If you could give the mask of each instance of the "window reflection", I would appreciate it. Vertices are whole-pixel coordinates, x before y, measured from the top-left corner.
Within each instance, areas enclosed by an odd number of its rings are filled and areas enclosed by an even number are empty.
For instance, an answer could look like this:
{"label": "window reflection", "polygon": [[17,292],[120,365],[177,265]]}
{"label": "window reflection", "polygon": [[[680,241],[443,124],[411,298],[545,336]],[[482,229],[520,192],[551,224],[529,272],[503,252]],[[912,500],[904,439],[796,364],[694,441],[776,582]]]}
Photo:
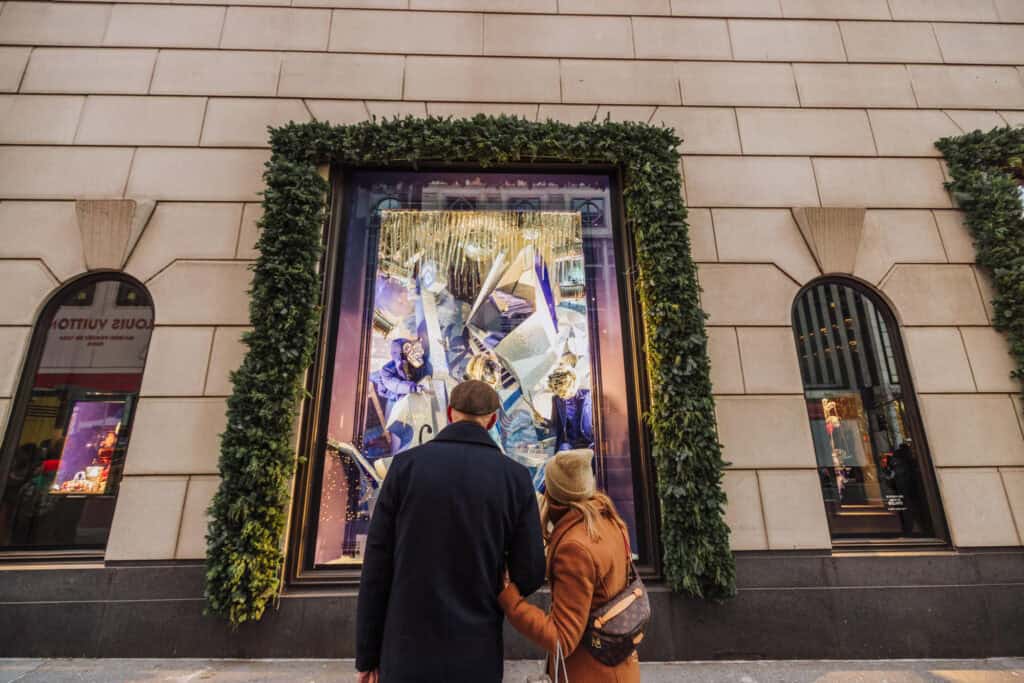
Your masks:
{"label": "window reflection", "polygon": [[448,391],[459,381],[472,377],[493,383],[503,402],[493,437],[507,455],[529,467],[540,489],[544,464],[557,450],[574,447],[595,447],[598,477],[631,524],[634,517],[632,460],[617,268],[611,229],[609,178],[603,175],[357,172],[346,185],[343,255],[327,435],[330,446],[324,456],[314,558],[316,565],[358,563],[379,486],[394,455],[432,437],[443,426]]}
{"label": "window reflection", "polygon": [[885,305],[842,281],[824,282],[806,288],[796,300],[793,313],[795,336],[820,479],[833,539],[931,537],[935,535],[924,484],[926,464],[922,445],[914,441],[911,425],[918,420],[907,401],[905,378],[901,377],[891,313],[881,307]]}
{"label": "window reflection", "polygon": [[129,438],[129,430],[145,364],[153,317],[150,298],[143,287],[118,278],[74,284],[60,294],[39,321],[46,329],[36,334],[35,342],[42,345],[29,356],[38,358],[27,394],[13,413],[3,452],[4,487],[0,499],[0,546],[11,548],[101,548],[106,542]]}

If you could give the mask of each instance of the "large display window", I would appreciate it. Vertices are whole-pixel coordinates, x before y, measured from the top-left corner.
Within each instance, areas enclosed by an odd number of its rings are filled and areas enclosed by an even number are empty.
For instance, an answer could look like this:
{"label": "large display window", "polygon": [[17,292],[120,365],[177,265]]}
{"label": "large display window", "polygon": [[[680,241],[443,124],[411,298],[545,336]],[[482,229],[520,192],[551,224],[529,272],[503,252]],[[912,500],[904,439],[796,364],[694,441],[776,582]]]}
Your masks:
{"label": "large display window", "polygon": [[325,327],[306,424],[307,463],[299,470],[300,506],[293,537],[292,579],[317,581],[357,574],[377,493],[395,454],[431,439],[446,423],[447,395],[458,382],[472,377],[492,384],[502,400],[499,419],[491,434],[505,455],[527,466],[541,491],[545,464],[559,449],[594,448],[596,475],[629,524],[642,561],[649,558],[652,542],[648,465],[642,448],[634,312],[629,285],[629,246],[618,228],[618,203],[613,176],[607,172],[359,171],[346,172],[337,184],[328,252]]}
{"label": "large display window", "polygon": [[811,283],[798,296],[793,307],[794,333],[805,392],[805,398],[825,506],[833,541],[840,544],[885,541],[944,542],[945,532],[937,490],[894,316],[879,297],[852,280],[832,278]]}
{"label": "large display window", "polygon": [[153,313],[150,297],[143,286],[120,275],[108,274],[80,279],[59,292],[45,309],[31,341],[24,379],[14,404],[0,460],[0,548],[12,551],[64,550],[85,552],[102,550],[107,541],[151,334]]}

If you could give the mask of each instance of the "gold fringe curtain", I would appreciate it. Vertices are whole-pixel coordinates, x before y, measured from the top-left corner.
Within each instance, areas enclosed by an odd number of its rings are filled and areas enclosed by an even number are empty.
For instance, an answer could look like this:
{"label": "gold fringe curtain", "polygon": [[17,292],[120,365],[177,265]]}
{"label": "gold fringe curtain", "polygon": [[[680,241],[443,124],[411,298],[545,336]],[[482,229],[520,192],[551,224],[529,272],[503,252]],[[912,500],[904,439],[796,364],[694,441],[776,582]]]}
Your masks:
{"label": "gold fringe curtain", "polygon": [[561,258],[582,256],[582,227],[580,212],[450,211],[384,210],[381,214],[380,256],[382,265],[404,271],[411,269],[416,261],[433,261],[440,272],[461,272],[470,262],[482,273],[486,273],[498,254],[504,253],[507,259],[513,259],[525,246],[533,246],[549,268],[558,271],[556,264]]}

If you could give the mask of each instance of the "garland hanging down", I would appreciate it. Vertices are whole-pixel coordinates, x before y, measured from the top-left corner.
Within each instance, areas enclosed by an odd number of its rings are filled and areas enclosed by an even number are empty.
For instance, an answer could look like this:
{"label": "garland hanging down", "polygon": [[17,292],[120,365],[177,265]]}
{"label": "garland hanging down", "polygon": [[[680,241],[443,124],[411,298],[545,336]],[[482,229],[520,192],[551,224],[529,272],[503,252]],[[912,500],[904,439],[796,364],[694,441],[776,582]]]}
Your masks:
{"label": "garland hanging down", "polygon": [[965,213],[966,223],[973,237],[977,263],[988,271],[994,286],[994,327],[1007,335],[1016,366],[1012,376],[1024,381],[1024,189],[1024,127],[994,129],[986,133],[979,130],[962,136],[942,138],[936,144],[948,163],[952,180],[945,184]]}
{"label": "garland hanging down", "polygon": [[627,229],[635,246],[635,272],[629,273],[640,299],[651,407],[645,418],[651,432],[660,504],[663,573],[670,588],[700,597],[723,598],[735,594],[735,565],[724,520],[723,463],[717,436],[700,291],[680,191],[678,138],[672,130],[636,123],[590,122],[576,125],[480,115],[470,119],[409,118],[337,126],[316,122],[271,128],[272,154],[265,173],[264,209],[250,300],[251,332],[244,337],[249,350],[233,381],[219,463],[221,483],[210,507],[206,593],[209,610],[238,623],[259,618],[280,589],[281,547],[295,462],[293,429],[320,322],[320,259],[329,185],[317,171],[318,165],[332,163],[348,166],[411,166],[457,162],[489,167],[510,163],[550,162],[611,164],[621,169]]}

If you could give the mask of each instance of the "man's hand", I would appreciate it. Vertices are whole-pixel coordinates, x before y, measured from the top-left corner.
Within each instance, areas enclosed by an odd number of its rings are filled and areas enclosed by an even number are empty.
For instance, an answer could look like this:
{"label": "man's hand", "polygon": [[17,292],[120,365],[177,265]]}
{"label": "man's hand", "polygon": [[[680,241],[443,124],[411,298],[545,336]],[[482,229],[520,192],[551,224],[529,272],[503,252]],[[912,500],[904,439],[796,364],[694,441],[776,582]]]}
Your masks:
{"label": "man's hand", "polygon": [[379,683],[379,670],[375,669],[367,672],[357,672],[356,677],[357,683]]}

